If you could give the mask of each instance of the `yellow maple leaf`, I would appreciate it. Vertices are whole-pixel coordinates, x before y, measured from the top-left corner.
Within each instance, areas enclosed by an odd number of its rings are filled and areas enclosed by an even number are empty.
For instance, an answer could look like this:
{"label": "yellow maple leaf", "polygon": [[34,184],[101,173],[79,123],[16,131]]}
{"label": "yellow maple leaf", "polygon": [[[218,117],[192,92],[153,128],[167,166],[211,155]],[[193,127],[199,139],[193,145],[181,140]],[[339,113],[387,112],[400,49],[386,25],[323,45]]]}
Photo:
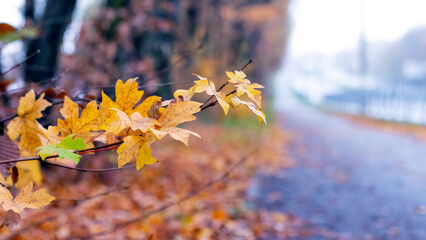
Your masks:
{"label": "yellow maple leaf", "polygon": [[203,92],[203,88],[197,85],[193,86],[187,90],[183,89],[179,89],[174,92],[174,95],[175,99],[179,98],[179,96],[183,97],[184,102],[185,101],[187,101],[191,100],[195,93],[198,93]]}
{"label": "yellow maple leaf", "polygon": [[19,144],[21,152],[27,151],[31,154],[35,154],[35,148],[41,145],[41,141],[39,135],[37,135],[41,133],[40,127],[36,119],[43,117],[41,111],[52,105],[46,100],[44,100],[44,94],[41,94],[39,98],[36,101],[34,89],[24,95],[26,96],[20,98],[19,105],[17,110],[18,116],[10,121],[7,127],[7,133],[11,140],[14,140],[20,136],[20,140]]}
{"label": "yellow maple leaf", "polygon": [[202,104],[198,102],[194,101],[182,101],[177,98],[176,102],[171,102],[168,106],[160,116],[159,121],[162,127],[173,127],[185,122],[194,121],[196,118],[194,114],[200,111],[200,107]]}
{"label": "yellow maple leaf", "polygon": [[11,210],[20,215],[25,208],[40,209],[44,206],[48,205],[52,201],[56,198],[47,193],[45,189],[40,189],[34,192],[32,192],[33,187],[33,183],[31,182],[26,186],[25,186],[17,196],[13,200],[13,196],[7,188],[0,186],[0,201],[2,208],[6,211]]}
{"label": "yellow maple leaf", "polygon": [[148,111],[152,106],[154,104],[158,102],[161,102],[161,97],[157,96],[151,96],[147,98],[146,98],[142,103],[135,107],[134,112],[139,112],[143,117],[147,117],[148,115]]}
{"label": "yellow maple leaf", "polygon": [[193,115],[200,111],[200,106],[203,104],[193,101],[182,101],[178,98],[175,102],[171,102],[161,115],[158,121],[162,127],[159,129],[151,129],[151,132],[159,139],[163,138],[164,136],[169,135],[174,139],[182,142],[186,145],[188,144],[188,140],[190,135],[200,137],[197,133],[187,130],[175,127],[182,123],[192,121],[197,118]]}
{"label": "yellow maple leaf", "polygon": [[[135,126],[124,139],[124,141],[117,150],[118,156],[118,166],[121,167],[136,158],[137,170],[141,169],[145,164],[150,165],[158,161],[151,156],[152,151],[150,145],[156,141],[167,135],[186,144],[190,135],[194,135],[200,137],[197,133],[175,127],[179,124],[195,120],[196,118],[193,114],[199,112],[202,104],[194,101],[182,101],[178,98],[175,102],[171,102],[165,110],[161,113],[157,109],[155,114],[151,113],[150,116],[161,114],[155,127],[151,124],[148,128],[144,123],[141,129]],[[116,111],[123,116],[120,116],[125,120],[123,124],[131,129],[132,116],[135,120],[135,115],[139,119],[145,119],[138,113],[133,113],[130,119],[121,111]],[[151,110],[155,110],[157,106],[153,106]],[[142,130],[148,130],[144,134]]]}
{"label": "yellow maple leaf", "polygon": [[[27,185],[31,182],[33,182],[38,186],[42,185],[43,177],[41,170],[39,161],[28,161],[26,162],[21,162],[17,163],[18,172],[19,176],[18,181],[15,185],[18,189],[21,189]],[[11,179],[10,178],[10,183],[12,183]]]}
{"label": "yellow maple leaf", "polygon": [[17,111],[19,116],[21,117],[25,117],[29,119],[37,119],[42,117],[42,111],[49,106],[51,106],[51,103],[44,99],[44,93],[40,95],[39,99],[35,100],[35,94],[34,90],[29,91],[25,96],[20,98],[19,105]]}
{"label": "yellow maple leaf", "polygon": [[150,146],[156,139],[152,134],[148,133],[143,136],[139,136],[133,135],[125,137],[123,142],[117,150],[118,156],[118,166],[119,168],[126,164],[134,159],[136,159],[137,170],[140,170],[145,164],[150,165],[158,161],[151,155],[152,151]]}
{"label": "yellow maple leaf", "polygon": [[132,79],[128,79],[124,84],[122,80],[117,81],[115,89],[116,101],[112,101],[107,95],[102,92],[102,99],[101,108],[108,111],[112,108],[118,109],[126,113],[126,114],[130,114],[134,112],[134,107],[140,100],[144,93],[144,91],[138,91],[138,83],[136,82],[136,78]]}
{"label": "yellow maple leaf", "polygon": [[40,129],[42,132],[43,133],[39,135],[41,139],[42,143],[42,145],[51,144],[56,144],[60,142],[63,138],[64,137],[59,136],[59,130],[57,126],[49,126],[48,129],[46,129],[42,127]]}
{"label": "yellow maple leaf", "polygon": [[265,114],[251,102],[244,101],[240,99],[236,96],[233,96],[230,98],[231,104],[234,108],[237,107],[242,104],[248,107],[251,111],[257,115],[260,124],[261,126],[264,121],[266,124]]}
{"label": "yellow maple leaf", "polygon": [[245,79],[246,75],[244,72],[235,70],[234,73],[227,71],[226,70],[226,74],[229,78],[228,82],[234,84],[244,84],[249,85],[250,83],[251,82],[247,79]]}
{"label": "yellow maple leaf", "polygon": [[261,91],[260,91],[255,88],[265,88],[261,85],[256,83],[251,84],[251,82],[247,79],[245,79],[246,75],[241,71],[234,71],[234,73],[230,72],[226,72],[227,76],[230,78],[227,82],[235,84],[237,92],[237,95],[240,96],[246,93],[249,98],[260,108],[261,106]]}
{"label": "yellow maple leaf", "polygon": [[100,128],[108,132],[111,132],[117,135],[124,129],[129,127],[134,130],[138,130],[138,129],[142,131],[142,133],[146,133],[149,129],[154,127],[159,124],[157,120],[149,117],[144,117],[138,112],[134,112],[129,118],[127,114],[117,109],[112,109],[116,111],[116,113],[113,117],[109,118],[106,122],[106,124],[102,125]]}
{"label": "yellow maple leaf", "polygon": [[215,96],[218,102],[224,111],[226,116],[229,110],[229,106],[228,99],[225,93],[221,92],[217,92],[214,84],[212,81],[208,81],[207,79],[200,76],[196,75],[200,80],[194,82],[206,92],[206,94],[213,96]]}
{"label": "yellow maple leaf", "polygon": [[198,134],[192,131],[180,128],[174,127],[168,127],[164,128],[161,128],[161,130],[151,129],[152,133],[159,139],[160,139],[167,135],[167,134],[174,139],[180,141],[186,145],[188,145],[188,141],[191,134],[192,135],[200,138],[202,137]]}
{"label": "yellow maple leaf", "polygon": [[64,120],[58,118],[58,128],[62,136],[67,136],[74,133],[76,138],[83,138],[86,143],[87,143],[89,148],[94,146],[93,145],[92,141],[100,134],[93,131],[99,131],[99,127],[100,127],[104,120],[102,117],[95,101],[92,101],[87,104],[85,109],[81,113],[80,119],[79,117],[79,109],[78,104],[74,103],[71,99],[65,96],[65,100],[63,106],[60,110],[61,114],[64,118]]}
{"label": "yellow maple leaf", "polygon": [[256,83],[254,83],[249,85],[239,84],[237,86],[237,95],[240,96],[246,93],[249,98],[259,107],[261,107],[261,91],[254,88],[265,88],[261,85]]}

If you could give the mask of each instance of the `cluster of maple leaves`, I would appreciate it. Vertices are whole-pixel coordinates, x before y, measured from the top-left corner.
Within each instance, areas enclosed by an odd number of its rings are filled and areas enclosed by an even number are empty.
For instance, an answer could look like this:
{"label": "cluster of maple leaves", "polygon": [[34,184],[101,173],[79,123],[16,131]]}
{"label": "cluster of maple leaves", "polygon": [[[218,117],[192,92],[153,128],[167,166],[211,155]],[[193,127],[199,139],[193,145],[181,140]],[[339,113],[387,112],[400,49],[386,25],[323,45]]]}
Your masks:
{"label": "cluster of maple leaves", "polygon": [[[195,120],[194,114],[218,102],[227,115],[230,106],[234,108],[242,105],[246,106],[257,115],[260,123],[265,122],[265,116],[261,110],[261,91],[256,89],[263,87],[246,79],[246,75],[242,71],[226,72],[229,79],[227,83],[233,84],[235,90],[227,94],[216,89],[214,83],[205,78],[198,76],[200,80],[194,81],[195,85],[187,90],[177,90],[174,95],[175,99],[164,101],[158,96],[150,96],[141,102],[144,92],[140,90],[136,79],[130,79],[125,82],[118,80],[115,89],[115,102],[102,91],[102,100],[100,104],[93,100],[88,103],[80,113],[79,105],[66,96],[60,111],[63,119],[58,119],[57,126],[48,126],[47,130],[36,121],[43,116],[42,111],[53,104],[45,100],[42,93],[37,100],[33,89],[20,99],[16,117],[11,120],[7,126],[7,133],[11,140],[17,141],[19,145],[21,156],[32,156],[39,155],[41,160],[51,159],[56,157],[70,159],[77,165],[82,154],[95,152],[95,141],[111,146],[118,146],[117,151],[118,155],[117,160],[119,168],[136,159],[136,167],[138,171],[145,165],[151,165],[157,161],[152,155],[151,144],[169,135],[173,139],[188,145],[190,135],[201,137],[197,133],[178,127],[179,124]],[[10,184],[2,177],[0,181],[0,203],[5,211],[10,210],[21,215],[23,208],[40,208],[48,204],[55,199],[43,189],[32,192],[33,182],[29,182],[14,199],[6,186]],[[204,93],[211,96],[204,104],[191,100],[195,93]],[[247,101],[242,99],[243,95],[247,96]]]}
{"label": "cluster of maple leaves", "polygon": [[[0,234],[26,239],[70,239],[105,232],[109,233],[92,239],[280,239],[297,236],[297,228],[301,221],[288,214],[271,210],[256,208],[256,198],[268,199],[276,204],[283,200],[277,200],[276,194],[257,196],[251,194],[256,188],[264,186],[255,183],[254,176],[260,173],[271,175],[291,166],[291,159],[286,157],[286,146],[290,138],[281,128],[268,122],[268,127],[256,127],[251,122],[253,118],[246,119],[252,112],[248,109],[241,109],[223,122],[205,123],[197,121],[184,125],[204,137],[202,142],[195,138],[189,140],[190,148],[170,138],[163,139],[161,144],[153,144],[152,149],[160,163],[138,171],[131,168],[121,171],[107,172],[99,174],[87,173],[53,167],[45,177],[43,186],[47,188],[57,199],[42,211],[26,210],[20,225],[11,230],[6,228],[0,229]],[[223,181],[219,181],[195,196],[158,213],[150,214],[162,207],[178,200],[189,193],[197,191],[210,182],[218,179],[231,168],[233,169]],[[92,155],[82,156],[82,164],[88,164],[88,167],[99,167],[98,163],[108,159],[115,160],[116,154],[110,150]],[[130,225],[125,224],[133,218],[151,215]],[[228,120],[233,122],[236,118],[239,124],[229,125]],[[244,162],[234,167],[242,158],[247,158]]]}

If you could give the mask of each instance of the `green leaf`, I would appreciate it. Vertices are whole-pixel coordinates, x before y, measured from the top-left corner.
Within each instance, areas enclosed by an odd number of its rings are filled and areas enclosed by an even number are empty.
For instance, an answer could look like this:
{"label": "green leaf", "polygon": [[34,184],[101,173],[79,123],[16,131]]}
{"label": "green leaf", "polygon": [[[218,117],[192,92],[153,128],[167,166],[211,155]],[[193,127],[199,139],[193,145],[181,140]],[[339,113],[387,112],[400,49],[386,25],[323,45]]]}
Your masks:
{"label": "green leaf", "polygon": [[79,138],[73,139],[74,135],[75,134],[71,134],[66,137],[59,143],[55,144],[48,144],[37,148],[35,149],[39,150],[37,154],[38,155],[43,159],[41,160],[45,160],[47,156],[57,153],[60,158],[62,159],[66,158],[72,160],[77,165],[79,161],[81,156],[80,155],[70,151],[71,150],[80,150],[84,149],[87,145],[84,141],[83,138]]}
{"label": "green leaf", "polygon": [[4,45],[19,40],[23,38],[33,38],[37,37],[38,34],[36,28],[26,27],[19,31],[16,31],[1,33],[1,30],[0,33],[0,43],[2,43]]}
{"label": "green leaf", "polygon": [[83,150],[87,145],[84,141],[84,139],[83,138],[79,138],[73,139],[74,135],[75,134],[71,134],[66,137],[59,143],[58,142],[57,147],[72,150]]}

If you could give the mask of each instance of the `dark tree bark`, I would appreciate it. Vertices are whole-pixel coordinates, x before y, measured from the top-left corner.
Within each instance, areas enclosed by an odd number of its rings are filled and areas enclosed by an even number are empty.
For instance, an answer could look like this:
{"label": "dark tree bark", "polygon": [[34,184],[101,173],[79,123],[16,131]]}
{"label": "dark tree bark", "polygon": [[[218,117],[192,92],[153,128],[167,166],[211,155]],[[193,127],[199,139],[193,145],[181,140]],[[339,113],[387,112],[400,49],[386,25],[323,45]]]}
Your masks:
{"label": "dark tree bark", "polygon": [[[39,82],[54,77],[55,72],[58,64],[57,60],[64,33],[68,25],[72,19],[72,14],[76,4],[76,0],[47,0],[47,1],[43,16],[37,24],[42,34],[37,38],[33,39],[28,43],[27,50],[27,56],[35,52],[40,49],[41,53],[31,58],[26,62],[25,73],[25,78],[26,82]],[[34,18],[34,3],[32,3],[32,14],[30,10],[28,16]],[[29,5],[28,10],[31,9],[31,1],[27,1]],[[25,14],[27,17],[27,9],[26,7]]]}
{"label": "dark tree bark", "polygon": [[[35,9],[35,5],[34,0],[26,0],[25,3],[24,13],[24,17],[26,22],[26,25],[29,25],[33,23],[35,19],[34,15]],[[30,21],[32,22],[29,22]]]}
{"label": "dark tree bark", "polygon": [[[153,37],[151,53],[154,58],[155,71],[160,72],[171,64],[171,59],[173,51],[173,43],[175,39],[175,35],[172,29],[166,30],[160,30],[153,33]],[[154,12],[159,21],[173,22],[173,26],[177,26],[178,19],[177,14],[180,0],[164,0],[162,1],[158,1],[154,9]],[[156,94],[164,98],[168,98],[172,97],[172,90],[170,85],[166,85],[159,88]],[[170,71],[160,73],[160,82],[164,84],[170,83],[171,79],[171,75]],[[165,3],[169,4],[174,6],[168,10],[164,9],[160,6]]]}

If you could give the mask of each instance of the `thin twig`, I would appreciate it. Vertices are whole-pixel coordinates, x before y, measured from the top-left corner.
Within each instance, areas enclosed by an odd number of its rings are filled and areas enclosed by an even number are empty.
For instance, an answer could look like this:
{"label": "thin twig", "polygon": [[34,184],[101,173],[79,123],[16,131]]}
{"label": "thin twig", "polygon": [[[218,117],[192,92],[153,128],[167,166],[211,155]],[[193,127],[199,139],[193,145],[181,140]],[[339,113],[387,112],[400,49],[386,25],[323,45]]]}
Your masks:
{"label": "thin twig", "polygon": [[[64,74],[68,72],[68,70],[61,73],[56,76],[51,78],[47,78],[37,82],[35,83],[39,84],[43,84],[47,82],[51,82],[51,84],[52,84],[59,80]],[[9,94],[26,90],[26,89],[30,87],[26,86],[25,86],[23,87],[14,89],[6,91],[0,93],[0,96],[7,94]]]}
{"label": "thin twig", "polygon": [[78,154],[83,154],[87,152],[92,152],[90,151],[106,148],[108,148],[112,146],[120,145],[125,141],[120,141],[118,142],[104,145],[91,148],[78,151],[74,152]]}
{"label": "thin twig", "polygon": [[[18,114],[16,113],[12,115],[11,116],[4,119],[0,120],[0,124],[9,121],[18,116]],[[74,98],[70,100],[77,101],[82,101],[89,102],[93,100],[82,98]],[[56,102],[52,103],[51,107],[52,106],[59,105],[59,104],[63,104],[64,102],[64,100],[63,100]]]}
{"label": "thin twig", "polygon": [[[73,101],[77,101],[90,102],[94,100],[83,98],[79,98],[75,97],[77,98],[69,98]],[[57,102],[53,102],[51,106],[59,105],[64,103],[65,101],[66,100],[61,100]]]}
{"label": "thin twig", "polygon": [[[105,149],[106,147],[108,151],[109,150],[108,148],[112,146],[119,145],[123,143],[123,141],[120,141],[120,142],[104,145],[91,148],[73,152],[81,155],[89,153],[92,151],[100,149]],[[37,157],[30,157],[15,159],[0,160],[0,165],[3,164],[19,162],[31,161],[34,160],[43,161],[40,156],[35,156]],[[60,156],[56,154],[57,155],[51,155],[46,157],[44,160],[54,158],[56,158]]]}
{"label": "thin twig", "polygon": [[10,72],[14,69],[20,66],[30,59],[31,58],[40,53],[41,51],[39,48],[38,50],[31,54],[21,62],[16,64],[16,65],[13,66],[9,69],[1,74],[0,75],[0,79],[5,75]]}
{"label": "thin twig", "polygon": [[[213,102],[212,102],[209,104],[205,106],[200,108],[200,112],[204,110],[217,104],[219,102],[216,100]],[[233,91],[227,94],[226,96],[228,96],[236,92],[236,90],[233,90]]]}
{"label": "thin twig", "polygon": [[18,116],[17,112],[16,114],[11,115],[11,116],[4,119],[0,120],[0,125],[1,123],[5,123],[5,122],[9,121]]}
{"label": "thin twig", "polygon": [[174,201],[172,201],[156,209],[147,212],[139,216],[129,220],[116,225],[110,229],[103,231],[82,236],[75,236],[67,238],[67,240],[80,239],[90,239],[96,237],[103,236],[114,232],[120,229],[141,221],[153,215],[166,210],[171,207],[179,204],[199,194],[212,186],[217,183],[225,181],[229,176],[236,168],[244,163],[248,158],[250,156],[260,148],[256,146],[256,148],[242,158],[231,166],[227,171],[217,178],[211,180],[195,191],[189,192],[184,196]]}

